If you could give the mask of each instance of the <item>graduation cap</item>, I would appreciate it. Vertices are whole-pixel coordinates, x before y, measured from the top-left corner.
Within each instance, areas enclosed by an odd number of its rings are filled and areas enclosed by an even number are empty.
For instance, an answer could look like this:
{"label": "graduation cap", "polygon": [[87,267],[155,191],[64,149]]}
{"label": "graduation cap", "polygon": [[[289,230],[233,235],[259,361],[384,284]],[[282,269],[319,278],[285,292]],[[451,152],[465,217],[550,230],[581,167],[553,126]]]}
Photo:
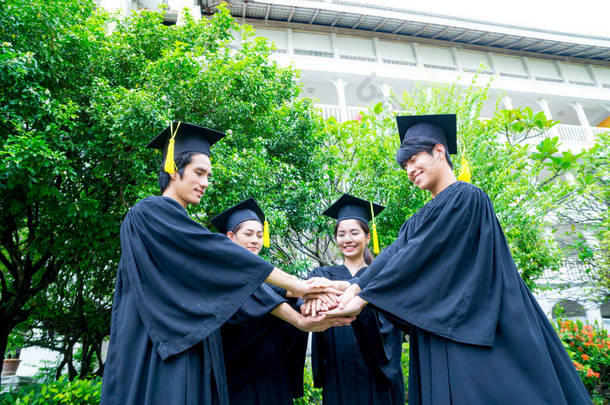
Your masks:
{"label": "graduation cap", "polygon": [[401,144],[410,140],[427,140],[444,145],[449,154],[457,154],[457,137],[456,114],[437,114],[435,115],[396,116],[396,118]]}
{"label": "graduation cap", "polygon": [[269,232],[269,225],[262,210],[254,198],[250,198],[224,211],[220,214],[216,216],[211,220],[214,225],[221,233],[226,234],[236,228],[236,226],[245,221],[251,220],[255,220],[263,224],[264,231],[263,236],[263,243],[265,247],[270,247]]}
{"label": "graduation cap", "polygon": [[382,206],[356,197],[346,193],[344,194],[322,214],[340,221],[347,219],[356,219],[366,223],[373,222],[372,228],[373,236],[374,253],[379,254],[379,247],[375,217],[386,208]]}
{"label": "graduation cap", "polygon": [[164,165],[164,170],[168,173],[174,173],[177,169],[174,160],[175,153],[192,152],[198,152],[210,156],[210,147],[219,140],[223,138],[225,134],[221,132],[207,128],[179,121],[173,121],[170,125],[155,137],[146,147],[166,151],[166,157]]}

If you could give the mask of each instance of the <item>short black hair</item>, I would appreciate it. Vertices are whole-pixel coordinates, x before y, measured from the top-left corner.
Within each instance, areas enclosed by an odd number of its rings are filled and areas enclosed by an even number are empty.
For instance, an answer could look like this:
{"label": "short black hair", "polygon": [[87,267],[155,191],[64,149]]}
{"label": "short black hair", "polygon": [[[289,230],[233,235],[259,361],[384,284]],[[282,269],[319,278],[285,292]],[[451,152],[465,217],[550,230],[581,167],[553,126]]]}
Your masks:
{"label": "short black hair", "polygon": [[[179,174],[181,178],[184,172],[184,168],[192,161],[192,157],[196,152],[183,152],[175,154],[174,160]],[[164,167],[164,161],[163,161],[160,168],[159,177],[159,185],[162,194],[168,186],[171,178],[169,173],[165,172]]]}
{"label": "short black hair", "polygon": [[[396,160],[400,167],[404,169],[404,165],[413,156],[423,151],[427,152],[430,155],[432,155],[433,150],[437,143],[432,140],[421,138],[406,138],[401,145],[396,154]],[[445,145],[445,156],[448,164],[453,170],[453,165],[447,148]]]}

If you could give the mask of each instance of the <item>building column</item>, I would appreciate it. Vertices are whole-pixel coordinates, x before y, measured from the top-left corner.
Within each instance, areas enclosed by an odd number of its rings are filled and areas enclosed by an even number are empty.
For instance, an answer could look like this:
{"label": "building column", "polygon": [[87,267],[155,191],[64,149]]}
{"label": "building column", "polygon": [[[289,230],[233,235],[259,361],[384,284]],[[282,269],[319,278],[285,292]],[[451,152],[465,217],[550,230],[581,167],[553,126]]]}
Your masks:
{"label": "building column", "polygon": [[556,302],[551,300],[549,300],[542,298],[536,298],[537,301],[539,305],[548,319],[552,321],[553,319],[553,308]]}
{"label": "building column", "polygon": [[377,64],[378,63],[382,63],[382,59],[381,54],[379,48],[379,38],[375,37],[374,37],[372,41],[373,41],[373,48]]}
{"label": "building column", "polygon": [[585,311],[587,322],[592,325],[597,323],[598,326],[603,326],[603,319],[601,314],[601,310],[599,306],[594,307],[590,308],[585,308]]}
{"label": "building column", "polygon": [[529,63],[527,57],[522,57],[521,59],[525,70],[527,75],[530,80],[534,80],[535,79],[533,74],[530,68]]}
{"label": "building column", "polygon": [[411,46],[412,46],[412,51],[416,64],[418,67],[422,67],[423,65],[423,64],[419,56],[418,47],[418,43],[413,42]]}
{"label": "building column", "polygon": [[587,71],[591,79],[595,84],[596,87],[602,87],[602,85],[598,79],[593,69],[593,66],[590,64],[586,65]]}
{"label": "building column", "polygon": [[544,113],[547,119],[552,119],[552,115],[547,101],[543,98],[540,98],[536,100],[539,105]]}
{"label": "building column", "polygon": [[294,55],[293,38],[293,30],[290,28],[289,27],[286,31],[287,39],[287,51],[288,55]]}
{"label": "building column", "polygon": [[505,109],[512,110],[513,108],[512,100],[511,99],[508,95],[504,95],[501,100],[503,105],[505,106]]}
{"label": "building column", "polygon": [[394,107],[394,105],[391,98],[392,94],[392,88],[390,84],[384,81],[381,85],[381,90],[383,98],[383,102],[385,107],[392,111]]}
{"label": "building column", "polygon": [[576,102],[570,105],[574,108],[574,109],[577,115],[580,125],[585,128],[585,131],[592,141],[594,139],[594,135],[583,107],[581,103],[580,102]]}
{"label": "building column", "polygon": [[121,11],[123,15],[127,15],[130,10],[130,6],[131,0],[100,0],[100,7],[110,12]]}
{"label": "building column", "polygon": [[331,43],[333,54],[334,59],[340,59],[339,53],[337,45],[336,33],[331,33]]}
{"label": "building column", "polygon": [[[550,120],[553,118],[551,112],[550,108],[546,99],[542,98],[540,98],[536,100],[548,120]],[[560,134],[556,133],[556,128],[552,128],[548,131],[548,135],[549,137],[560,136],[558,135]]]}
{"label": "building column", "polygon": [[560,78],[564,84],[567,84],[568,82],[565,76],[562,68],[561,65],[558,61],[554,61],[554,64],[557,72]]}
{"label": "building column", "polygon": [[191,16],[196,20],[201,19],[201,11],[200,7],[195,5],[195,0],[168,0],[168,9],[178,12],[177,20],[177,24],[184,24],[184,9],[186,8]]}
{"label": "building column", "polygon": [[497,72],[495,61],[492,52],[487,52],[487,58],[490,66],[490,70],[494,73],[492,74],[498,74],[498,70]]}
{"label": "building column", "polygon": [[348,84],[341,78],[337,78],[337,79],[332,81],[332,82],[336,89],[339,103],[340,113],[339,121],[344,123],[347,119],[347,108],[345,90],[345,86]]}
{"label": "building column", "polygon": [[457,51],[455,47],[451,47],[450,49],[452,57],[453,62],[456,67],[457,71],[460,72],[462,71],[462,67],[459,61],[458,54],[457,56]]}

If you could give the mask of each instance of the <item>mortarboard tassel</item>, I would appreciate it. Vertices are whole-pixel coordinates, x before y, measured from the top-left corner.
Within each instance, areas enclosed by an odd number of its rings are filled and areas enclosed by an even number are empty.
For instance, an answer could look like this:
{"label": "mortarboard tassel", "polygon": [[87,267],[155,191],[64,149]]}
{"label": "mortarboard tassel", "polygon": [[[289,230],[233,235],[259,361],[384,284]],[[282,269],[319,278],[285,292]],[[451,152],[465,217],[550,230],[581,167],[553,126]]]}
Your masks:
{"label": "mortarboard tassel", "polygon": [[372,202],[370,204],[372,221],[373,221],[372,229],[373,237],[373,251],[375,255],[379,254],[379,244],[377,232],[377,228],[376,226],[374,213],[373,209]]}
{"label": "mortarboard tassel", "polygon": [[170,129],[172,135],[169,141],[168,146],[167,153],[164,166],[164,171],[170,174],[176,173],[177,169],[174,159],[174,155],[175,137],[178,131],[180,125],[180,121],[174,131],[172,122]]}
{"label": "mortarboard tassel", "polygon": [[457,180],[461,181],[468,182],[470,183],[471,179],[471,173],[468,161],[463,157],[462,158],[460,166],[460,171],[458,175]]}
{"label": "mortarboard tassel", "polygon": [[271,247],[270,246],[270,241],[269,224],[267,220],[264,221],[263,230],[263,246],[267,248]]}

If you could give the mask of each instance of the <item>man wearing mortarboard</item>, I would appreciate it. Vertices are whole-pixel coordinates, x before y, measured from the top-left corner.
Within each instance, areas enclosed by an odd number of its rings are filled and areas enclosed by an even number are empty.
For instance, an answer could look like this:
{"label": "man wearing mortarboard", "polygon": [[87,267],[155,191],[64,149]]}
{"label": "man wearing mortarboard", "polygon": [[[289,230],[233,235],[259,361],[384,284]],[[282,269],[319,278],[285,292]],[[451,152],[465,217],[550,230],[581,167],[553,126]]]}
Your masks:
{"label": "man wearing mortarboard", "polygon": [[181,122],[174,122],[150,143],[147,147],[164,150],[165,161],[158,178],[162,195],[143,199],[130,209],[121,225],[121,244],[122,254],[117,275],[111,321],[111,335],[103,382],[101,404],[157,404],[161,405],[206,404],[228,404],[228,399],[220,327],[235,313],[249,296],[265,281],[290,291],[295,296],[326,290],[323,282],[307,283],[283,272],[256,255],[234,243],[224,235],[211,232],[190,218],[186,210],[188,204],[198,204],[208,186],[211,173],[210,147],[224,136],[221,132]]}
{"label": "man wearing mortarboard", "polygon": [[488,196],[480,189],[469,183],[455,180],[449,155],[456,153],[456,115],[398,116],[397,121],[401,143],[396,159],[416,186],[431,193],[432,199],[404,223],[395,242],[384,250],[344,294],[338,308],[328,313],[344,316],[357,314],[369,303],[382,312],[410,335],[409,405],[485,405],[498,404],[567,405],[592,404],[588,394],[558,336],[517,271],[504,235]]}

